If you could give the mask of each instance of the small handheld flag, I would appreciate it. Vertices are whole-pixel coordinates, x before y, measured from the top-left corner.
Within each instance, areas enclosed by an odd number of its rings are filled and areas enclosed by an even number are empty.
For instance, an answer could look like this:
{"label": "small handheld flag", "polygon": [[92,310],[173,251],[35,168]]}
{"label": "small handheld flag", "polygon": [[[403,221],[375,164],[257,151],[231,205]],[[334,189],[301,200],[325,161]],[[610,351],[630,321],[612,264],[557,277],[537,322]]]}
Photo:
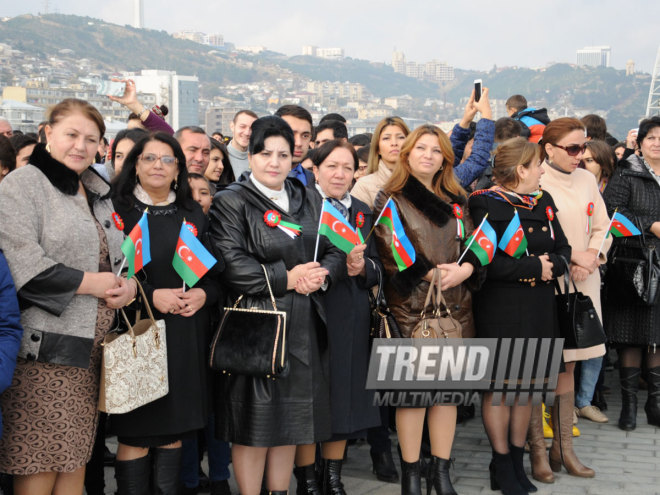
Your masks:
{"label": "small handheld flag", "polygon": [[127,279],[129,279],[151,261],[150,252],[150,240],[147,213],[146,209],[138,222],[124,240],[121,246],[121,250],[128,262],[128,266]]}
{"label": "small handheld flag", "polygon": [[355,246],[361,243],[360,239],[357,233],[350,224],[344,217],[329,201],[325,200],[323,206],[321,217],[321,222],[319,228],[319,234],[324,235],[338,248],[347,254],[350,253]]}
{"label": "small handheld flag", "polygon": [[416,254],[414,249],[406,234],[396,208],[394,201],[391,197],[385,205],[376,223],[385,225],[391,229],[392,233],[392,241],[391,245],[393,256],[399,270],[402,271],[408,268],[414,264],[416,258]]}
{"label": "small handheld flag", "polygon": [[181,227],[172,264],[175,270],[186,284],[190,287],[194,286],[205,273],[216,264],[217,260],[210,254],[199,240],[193,234],[184,221]]}
{"label": "small handheld flag", "polygon": [[526,252],[528,244],[522,227],[517,209],[514,209],[514,215],[506,229],[497,247],[513,258],[518,259]]}
{"label": "small handheld flag", "polygon": [[487,220],[488,213],[486,214],[476,230],[473,233],[468,240],[467,247],[456,263],[460,263],[467,252],[470,251],[476,255],[483,267],[493,261],[497,244],[497,236],[495,231]]}
{"label": "small handheld flag", "polygon": [[614,237],[625,237],[641,235],[641,231],[627,218],[622,214],[615,211],[614,215],[613,215],[608,233],[608,237],[610,232]]}

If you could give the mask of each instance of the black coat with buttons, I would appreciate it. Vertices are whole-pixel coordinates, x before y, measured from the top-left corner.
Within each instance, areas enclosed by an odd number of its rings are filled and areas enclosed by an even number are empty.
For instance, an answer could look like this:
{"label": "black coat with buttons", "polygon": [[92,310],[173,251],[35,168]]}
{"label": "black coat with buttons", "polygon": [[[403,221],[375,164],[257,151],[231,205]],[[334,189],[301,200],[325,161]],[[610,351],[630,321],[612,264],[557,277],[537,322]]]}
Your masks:
{"label": "black coat with buttons", "polygon": [[[475,294],[474,309],[477,336],[490,338],[543,337],[559,337],[559,331],[556,310],[554,284],[542,281],[542,266],[538,256],[547,253],[553,265],[553,278],[559,277],[563,272],[561,256],[570,261],[571,249],[556,216],[556,207],[550,193],[544,192],[532,210],[526,208],[512,196],[506,195],[511,203],[491,191],[478,191],[469,198],[469,207],[474,222],[477,226],[488,212],[488,221],[495,231],[499,242],[517,209],[528,245],[528,255],[524,254],[520,259],[513,258],[500,249],[496,250],[494,259],[487,267],[486,280],[479,292]],[[552,230],[554,238],[551,234],[548,207],[553,210]]]}

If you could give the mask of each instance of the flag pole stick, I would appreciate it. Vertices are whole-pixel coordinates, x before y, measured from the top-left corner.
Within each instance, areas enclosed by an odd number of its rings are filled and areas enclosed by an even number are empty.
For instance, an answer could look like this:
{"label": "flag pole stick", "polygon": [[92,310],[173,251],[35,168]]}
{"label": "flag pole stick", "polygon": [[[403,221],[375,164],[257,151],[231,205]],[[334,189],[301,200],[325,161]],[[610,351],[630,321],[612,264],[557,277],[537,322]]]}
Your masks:
{"label": "flag pole stick", "polygon": [[185,294],[186,288],[186,284],[184,280],[182,288],[182,292],[184,292]]}
{"label": "flag pole stick", "polygon": [[[375,221],[373,222],[372,227],[364,241],[365,245],[368,240],[372,234],[378,224],[378,222],[384,213],[385,207],[384,207]],[[390,196],[385,204],[386,207],[388,203],[389,203],[392,198],[392,196]]]}
{"label": "flag pole stick", "polygon": [[124,256],[121,264],[117,273],[117,276],[120,277],[121,275],[121,273],[125,265],[127,258]]}
{"label": "flag pole stick", "polygon": [[611,229],[614,219],[615,215],[618,211],[618,207],[617,207],[614,212],[610,221],[606,235],[604,236],[599,248],[596,258],[598,259],[604,246],[605,240],[609,237]]}
{"label": "flag pole stick", "polygon": [[457,264],[461,264],[460,263],[469,249],[473,243],[477,235],[481,229],[488,215],[488,213],[486,213],[486,214],[482,220],[478,227],[473,233],[471,236],[470,241],[461,255],[457,261]]}
{"label": "flag pole stick", "polygon": [[322,205],[317,231],[317,237],[315,247],[314,257],[313,261],[316,262],[317,260],[320,236],[320,229],[322,221],[324,209],[324,207],[326,199],[324,199]]}

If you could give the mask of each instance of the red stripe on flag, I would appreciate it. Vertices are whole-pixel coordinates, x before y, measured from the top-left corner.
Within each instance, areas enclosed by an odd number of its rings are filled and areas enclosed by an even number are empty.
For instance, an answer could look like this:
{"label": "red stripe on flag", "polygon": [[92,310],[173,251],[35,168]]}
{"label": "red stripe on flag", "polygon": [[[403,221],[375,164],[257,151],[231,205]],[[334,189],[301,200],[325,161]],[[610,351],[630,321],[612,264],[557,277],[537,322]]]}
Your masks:
{"label": "red stripe on flag", "polygon": [[394,246],[397,252],[406,266],[409,267],[413,264],[412,260],[407,252],[399,241],[394,230],[392,233]]}
{"label": "red stripe on flag", "polygon": [[524,233],[521,225],[511,239],[509,243],[506,247],[505,252],[509,255],[513,257],[516,251],[520,245],[522,241]]}
{"label": "red stripe on flag", "polygon": [[614,220],[612,226],[625,237],[632,236],[633,236],[632,232],[627,228],[619,221],[618,220]]}
{"label": "red stripe on flag", "polygon": [[[322,223],[326,225],[334,232],[338,234],[343,238],[353,244],[357,244],[356,240],[357,236],[355,232],[348,229],[345,225],[329,212],[324,211],[322,217]],[[339,230],[335,230],[333,226],[335,222],[339,224]]]}
{"label": "red stripe on flag", "polygon": [[[494,258],[495,247],[486,234],[481,229],[478,235],[475,239],[475,241],[480,247],[486,251],[490,261]],[[482,240],[486,241],[482,243]]]}
{"label": "red stripe on flag", "polygon": [[142,236],[142,232],[141,227],[138,222],[129,234],[129,236],[133,242],[135,248],[135,252],[134,269],[136,273],[143,268],[143,263]]}
{"label": "red stripe on flag", "polygon": [[209,270],[206,267],[199,259],[194,253],[185,243],[180,237],[176,247],[176,251],[181,258],[188,267],[200,278]]}

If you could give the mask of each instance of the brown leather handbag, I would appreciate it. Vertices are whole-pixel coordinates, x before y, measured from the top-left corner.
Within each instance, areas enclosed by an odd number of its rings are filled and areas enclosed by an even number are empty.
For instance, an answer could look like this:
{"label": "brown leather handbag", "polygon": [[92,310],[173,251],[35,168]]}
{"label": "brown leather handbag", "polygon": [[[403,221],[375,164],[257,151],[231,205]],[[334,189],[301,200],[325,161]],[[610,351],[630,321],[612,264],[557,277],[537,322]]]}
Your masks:
{"label": "brown leather handbag", "polygon": [[[444,338],[462,338],[462,326],[457,320],[453,318],[440,288],[440,276],[439,269],[435,267],[422,311],[420,320],[413,330],[411,338],[427,338],[431,339]],[[433,302],[432,311],[428,311],[430,302]]]}

